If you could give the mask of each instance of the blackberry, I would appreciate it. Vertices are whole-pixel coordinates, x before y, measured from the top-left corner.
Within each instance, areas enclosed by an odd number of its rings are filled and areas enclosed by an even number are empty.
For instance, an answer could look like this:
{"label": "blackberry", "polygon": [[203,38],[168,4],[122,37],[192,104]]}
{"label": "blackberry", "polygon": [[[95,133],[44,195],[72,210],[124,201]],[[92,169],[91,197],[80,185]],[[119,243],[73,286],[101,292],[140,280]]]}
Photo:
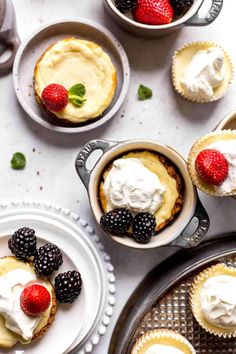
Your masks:
{"label": "blackberry", "polygon": [[46,244],[42,246],[36,251],[34,261],[35,267],[35,271],[38,276],[49,276],[55,271],[59,269],[63,262],[63,259],[62,254],[60,250],[56,245],[49,243]]}
{"label": "blackberry", "polygon": [[174,10],[174,11],[178,16],[188,11],[193,4],[194,0],[171,0],[170,2]]}
{"label": "blackberry", "polygon": [[137,3],[137,0],[116,0],[115,3],[115,5],[120,12],[125,13],[126,13],[132,10],[136,7]]}
{"label": "blackberry", "polygon": [[131,226],[133,221],[133,217],[130,211],[124,208],[117,208],[103,215],[100,220],[100,224],[104,230],[113,233],[118,234],[122,234],[128,231]]}
{"label": "blackberry", "polygon": [[82,286],[82,281],[80,273],[77,271],[67,271],[69,272],[61,273],[55,278],[55,282],[54,286],[56,294],[57,300],[61,303],[71,303],[75,301],[77,299],[81,292]]}
{"label": "blackberry", "polygon": [[156,221],[155,216],[147,212],[141,212],[136,215],[134,219],[133,226],[133,234],[136,241],[140,243],[146,243],[150,242],[151,239],[155,232],[156,226]]}
{"label": "blackberry", "polygon": [[26,261],[30,259],[35,254],[37,245],[37,241],[34,230],[27,227],[23,227],[23,228],[18,229],[9,240],[8,242],[8,246],[11,251],[16,257],[17,258],[23,261]]}

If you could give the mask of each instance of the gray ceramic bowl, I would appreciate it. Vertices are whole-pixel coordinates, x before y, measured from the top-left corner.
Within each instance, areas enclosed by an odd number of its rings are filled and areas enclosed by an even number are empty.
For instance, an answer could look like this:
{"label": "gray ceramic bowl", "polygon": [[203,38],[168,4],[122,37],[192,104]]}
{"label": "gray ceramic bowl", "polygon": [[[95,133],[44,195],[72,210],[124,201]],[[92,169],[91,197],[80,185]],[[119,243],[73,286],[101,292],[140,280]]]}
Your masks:
{"label": "gray ceramic bowl", "polygon": [[[104,169],[116,158],[128,152],[136,150],[150,150],[162,154],[172,161],[178,168],[182,176],[185,185],[184,202],[183,208],[176,219],[153,238],[149,244],[138,244],[133,238],[126,236],[117,236],[108,234],[113,240],[128,247],[144,249],[154,248],[166,245],[171,246],[175,246],[185,248],[193,247],[200,243],[206,234],[209,227],[209,218],[199,199],[195,188],[188,173],[186,162],[176,151],[169,147],[160,143],[154,141],[140,140],[135,140],[119,142],[113,142],[101,140],[93,140],[86,144],[81,150],[78,155],[75,163],[77,172],[80,178],[87,189],[91,207],[98,224],[103,213],[100,204],[98,194],[100,183]],[[95,165],[92,170],[88,170],[86,163],[90,155],[97,150],[104,152]],[[186,237],[185,229],[190,223],[194,217],[198,219],[198,225],[195,231]]]}
{"label": "gray ceramic bowl", "polygon": [[105,7],[114,20],[118,25],[122,27],[129,32],[139,36],[148,37],[156,37],[168,34],[184,26],[205,26],[210,24],[216,19],[220,12],[223,5],[223,0],[211,0],[212,4],[210,9],[204,17],[199,17],[198,12],[200,8],[205,0],[194,0],[194,4],[185,15],[169,24],[163,25],[148,25],[136,22],[132,18],[132,16],[124,15],[116,8],[115,4],[115,0],[103,0]]}
{"label": "gray ceramic bowl", "polygon": [[[15,92],[22,107],[34,121],[47,128],[56,131],[66,133],[74,133],[87,131],[96,128],[110,120],[116,114],[124,100],[128,90],[130,78],[130,70],[127,56],[123,48],[117,39],[107,29],[100,25],[91,21],[76,19],[78,20],[66,20],[45,25],[32,34],[26,41],[22,43],[17,53],[13,69],[13,73]],[[34,68],[36,63],[44,51],[53,43],[61,39],[73,36],[93,41],[100,45],[110,55],[117,70],[117,86],[115,95],[111,104],[99,118],[91,120],[80,125],[74,125],[65,123],[56,118],[52,118],[36,101],[34,96],[33,81]]]}

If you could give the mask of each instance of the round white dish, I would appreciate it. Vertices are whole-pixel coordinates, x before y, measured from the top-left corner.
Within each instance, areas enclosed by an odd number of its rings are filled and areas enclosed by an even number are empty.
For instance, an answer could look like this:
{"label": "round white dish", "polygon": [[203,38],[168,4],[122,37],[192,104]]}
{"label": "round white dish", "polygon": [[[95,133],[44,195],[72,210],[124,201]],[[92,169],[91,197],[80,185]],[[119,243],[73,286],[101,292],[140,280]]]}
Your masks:
{"label": "round white dish", "polygon": [[[42,126],[55,131],[65,133],[75,133],[87,131],[96,128],[110,120],[117,112],[120,108],[124,100],[128,90],[130,78],[130,71],[128,58],[121,44],[109,30],[99,24],[92,21],[81,19],[58,21],[44,25],[31,34],[20,46],[15,59],[13,70],[13,76],[15,91],[18,99],[22,107],[31,118]],[[117,72],[117,85],[115,95],[109,107],[103,113],[100,117],[85,122],[77,125],[68,123],[59,119],[54,118],[40,105],[36,102],[33,85],[34,69],[37,62],[47,48],[58,41],[69,37],[74,37],[95,42],[103,48],[109,55],[113,62]]]}
{"label": "round white dish", "polygon": [[62,249],[64,254],[64,265],[58,270],[61,272],[72,269],[79,269],[82,275],[84,287],[80,297],[75,303],[70,306],[64,305],[59,305],[57,314],[54,322],[46,335],[40,340],[28,346],[22,346],[18,345],[9,351],[3,351],[3,353],[20,354],[39,354],[47,352],[45,348],[50,348],[50,354],[72,353],[77,349],[79,354],[91,352],[94,345],[98,343],[100,338],[105,332],[113,312],[115,287],[115,278],[113,272],[113,267],[110,262],[110,256],[104,251],[104,247],[92,229],[85,220],[80,219],[78,215],[73,213],[66,209],[48,204],[28,202],[11,202],[13,203],[0,204],[0,257],[10,254],[7,245],[7,235],[11,234],[20,227],[27,226],[34,228],[40,240],[39,244],[49,241],[54,243]]}

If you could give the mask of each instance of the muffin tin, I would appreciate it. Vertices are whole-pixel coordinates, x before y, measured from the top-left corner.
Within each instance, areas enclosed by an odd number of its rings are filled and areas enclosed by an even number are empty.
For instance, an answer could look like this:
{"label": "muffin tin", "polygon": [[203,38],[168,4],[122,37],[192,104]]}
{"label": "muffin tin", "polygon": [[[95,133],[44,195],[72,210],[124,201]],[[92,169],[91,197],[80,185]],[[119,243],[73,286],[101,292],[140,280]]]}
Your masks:
{"label": "muffin tin", "polygon": [[229,266],[236,267],[236,242],[235,233],[225,235],[220,235],[214,240],[202,244],[195,249],[187,252],[180,251],[152,270],[131,296],[121,314],[114,330],[112,338],[110,343],[109,354],[130,354],[133,346],[135,342],[141,335],[150,330],[164,328],[175,330],[187,338],[195,348],[197,354],[227,354],[236,352],[236,343],[235,339],[230,339],[218,338],[205,332],[198,324],[193,316],[189,306],[189,290],[194,276],[207,267],[218,262],[221,262]]}

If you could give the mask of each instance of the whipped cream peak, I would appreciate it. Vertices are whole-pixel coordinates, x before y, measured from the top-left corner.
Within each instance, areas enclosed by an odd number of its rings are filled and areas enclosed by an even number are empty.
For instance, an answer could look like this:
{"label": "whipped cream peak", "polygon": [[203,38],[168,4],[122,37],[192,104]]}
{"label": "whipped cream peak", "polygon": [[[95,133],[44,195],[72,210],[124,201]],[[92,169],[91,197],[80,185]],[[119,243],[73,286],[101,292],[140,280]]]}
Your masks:
{"label": "whipped cream peak", "polygon": [[228,161],[228,175],[227,177],[222,184],[218,186],[214,186],[214,189],[218,192],[222,194],[229,193],[236,189],[236,139],[233,139],[229,140],[220,140],[213,143],[208,146],[207,149],[214,149],[222,153],[227,161]]}
{"label": "whipped cream peak", "polygon": [[8,329],[17,334],[23,337],[26,341],[31,340],[34,334],[34,331],[37,327],[41,319],[41,316],[35,317],[31,317],[27,315],[23,312],[21,308],[20,301],[21,294],[27,284],[31,282],[35,282],[39,283],[35,275],[29,271],[21,269],[15,269],[0,276],[0,314],[4,317],[5,321],[5,325]]}
{"label": "whipped cream peak", "polygon": [[214,325],[221,327],[236,327],[236,296],[235,298],[236,290],[236,277],[228,275],[216,275],[218,276],[213,276],[206,280],[204,284],[200,294],[201,304],[201,308],[207,321]]}
{"label": "whipped cream peak", "polygon": [[183,354],[185,353],[181,350],[175,347],[167,345],[159,344],[155,344],[153,345],[145,351],[145,354]]}
{"label": "whipped cream peak", "polygon": [[214,97],[214,89],[218,87],[222,83],[224,79],[224,53],[222,49],[218,47],[212,47],[205,50],[199,50],[193,57],[186,71],[185,77],[182,80],[182,84],[186,91],[193,97],[200,99],[204,99],[209,100]]}
{"label": "whipped cream peak", "polygon": [[127,208],[133,212],[147,212],[154,213],[162,205],[165,191],[165,187],[161,184],[157,175],[144,166],[141,160],[133,158],[124,158],[113,161],[113,165],[106,178],[104,184],[104,191],[108,204],[108,209],[120,208],[122,207]]}

